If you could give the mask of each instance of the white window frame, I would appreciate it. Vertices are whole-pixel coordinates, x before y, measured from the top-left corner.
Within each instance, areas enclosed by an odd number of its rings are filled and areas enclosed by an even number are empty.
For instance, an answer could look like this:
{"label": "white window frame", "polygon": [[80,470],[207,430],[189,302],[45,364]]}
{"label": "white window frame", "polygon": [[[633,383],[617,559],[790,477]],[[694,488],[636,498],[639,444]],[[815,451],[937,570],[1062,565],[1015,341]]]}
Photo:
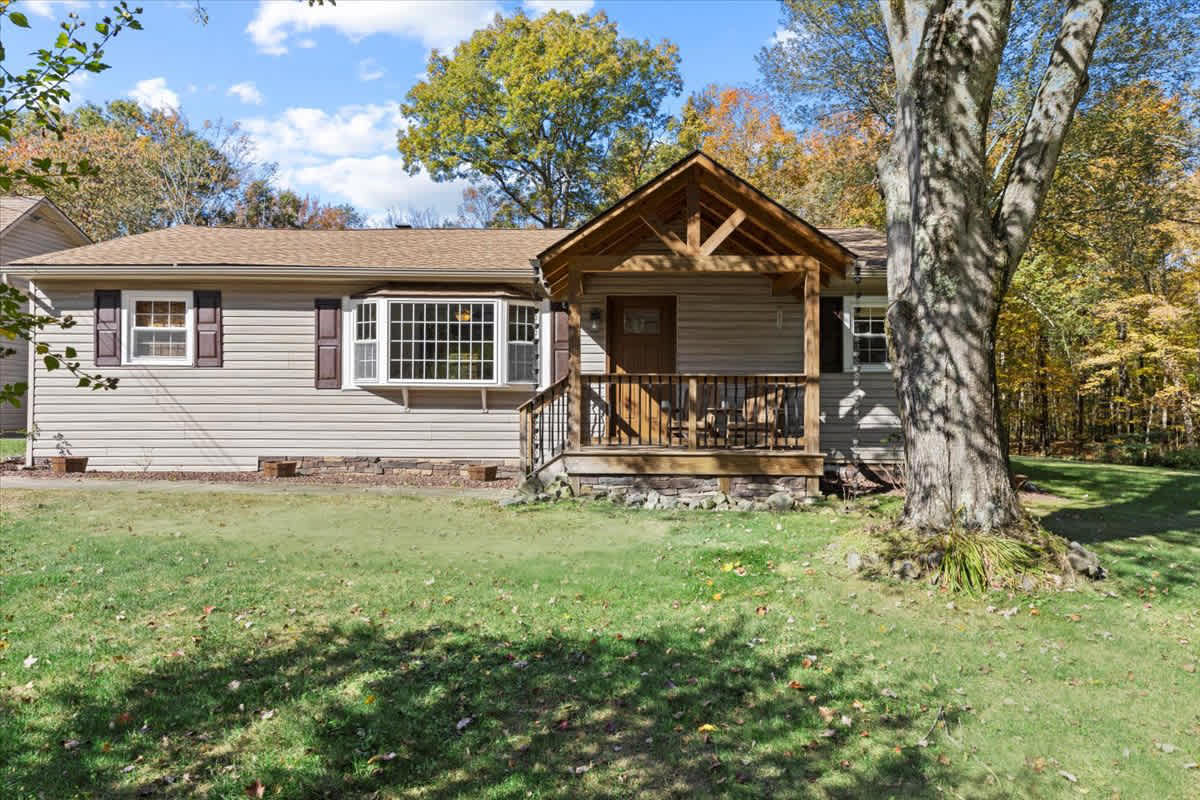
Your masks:
{"label": "white window frame", "polygon": [[[122,306],[121,332],[122,338],[122,364],[136,366],[150,365],[190,367],[194,365],[195,341],[194,322],[193,291],[165,291],[143,290],[129,291],[123,290],[121,294]],[[186,356],[177,358],[155,357],[139,357],[134,355],[135,302],[154,300],[173,302],[181,301],[185,303],[185,326]]]}
{"label": "white window frame", "polygon": [[[544,363],[543,350],[545,334],[543,307],[539,302],[464,295],[460,296],[408,296],[361,298],[343,297],[343,389],[401,387],[459,388],[534,387],[534,381],[512,382],[508,373],[508,324],[509,308],[513,306],[527,306],[533,308],[537,316],[534,357],[537,361],[540,381]],[[391,379],[390,374],[391,352],[391,306],[400,303],[462,303],[492,305],[495,334],[493,345],[493,378],[488,380],[438,379]],[[355,356],[357,308],[364,304],[376,304],[377,361],[375,381],[357,380],[355,372]]]}
{"label": "white window frame", "polygon": [[[523,386],[533,386],[537,384],[540,378],[539,374],[542,363],[540,350],[541,346],[541,332],[542,316],[539,304],[529,301],[508,300],[503,303],[504,312],[503,355],[501,359],[504,371],[503,380],[506,385]],[[508,374],[510,341],[508,336],[509,330],[509,314],[513,307],[523,307],[532,309],[534,313],[533,327],[534,337],[533,342],[527,343],[531,346],[533,354],[535,375],[532,380],[516,380]]]}
{"label": "white window frame", "polygon": [[[854,352],[855,336],[853,332],[855,306],[886,309],[888,305],[887,296],[863,296],[858,298],[848,295],[843,297],[843,367],[845,372],[853,372],[854,364]],[[878,364],[860,364],[859,369],[864,372],[887,372],[891,370],[891,364],[889,360]]]}

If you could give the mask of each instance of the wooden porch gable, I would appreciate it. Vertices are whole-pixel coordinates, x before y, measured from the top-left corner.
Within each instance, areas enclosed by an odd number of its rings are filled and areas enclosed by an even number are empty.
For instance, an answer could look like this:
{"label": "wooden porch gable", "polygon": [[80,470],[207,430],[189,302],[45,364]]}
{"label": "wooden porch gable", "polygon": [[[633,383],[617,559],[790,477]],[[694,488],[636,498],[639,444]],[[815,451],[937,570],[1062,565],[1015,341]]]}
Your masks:
{"label": "wooden porch gable", "polygon": [[802,300],[805,311],[804,346],[804,454],[819,456],[820,287],[835,276],[844,277],[857,256],[704,154],[695,151],[539,255],[536,262],[552,299],[567,300],[569,368],[565,397],[567,424],[566,452],[578,452],[583,444],[581,421],[587,418],[581,371],[580,305],[587,273],[673,273],[685,282],[690,274],[717,273],[754,273],[763,275],[775,296],[794,295]]}
{"label": "wooden porch gable", "polygon": [[824,283],[834,276],[843,277],[854,262],[855,255],[703,153],[694,152],[537,256],[543,279],[555,300],[582,295],[584,275],[597,272],[726,273],[759,273],[771,280],[773,293],[801,295],[802,276],[814,270]]}

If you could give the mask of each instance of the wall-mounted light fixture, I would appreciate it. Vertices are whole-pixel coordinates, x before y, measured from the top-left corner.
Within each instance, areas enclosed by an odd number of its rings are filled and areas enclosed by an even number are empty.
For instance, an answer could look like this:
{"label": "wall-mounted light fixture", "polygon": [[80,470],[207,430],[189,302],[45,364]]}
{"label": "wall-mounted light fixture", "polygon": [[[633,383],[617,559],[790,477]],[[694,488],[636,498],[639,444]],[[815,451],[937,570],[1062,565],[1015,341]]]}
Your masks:
{"label": "wall-mounted light fixture", "polygon": [[784,312],[782,308],[776,308],[776,326],[777,330],[782,330],[783,326]]}
{"label": "wall-mounted light fixture", "polygon": [[590,329],[594,332],[599,331],[602,317],[601,309],[597,307],[590,308],[589,320],[590,324]]}

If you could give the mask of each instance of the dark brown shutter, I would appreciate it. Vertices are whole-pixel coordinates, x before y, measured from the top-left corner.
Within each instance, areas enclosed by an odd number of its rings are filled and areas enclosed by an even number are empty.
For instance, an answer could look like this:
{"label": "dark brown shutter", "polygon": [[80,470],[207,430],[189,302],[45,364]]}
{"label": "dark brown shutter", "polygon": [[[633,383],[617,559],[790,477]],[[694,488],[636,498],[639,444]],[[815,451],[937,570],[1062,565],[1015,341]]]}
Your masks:
{"label": "dark brown shutter", "polygon": [[121,290],[96,290],[94,294],[94,362],[96,366],[119,366],[121,362]]}
{"label": "dark brown shutter", "polygon": [[551,355],[552,353],[552,368],[551,383],[556,383],[567,375],[569,366],[568,315],[565,310],[555,310],[553,314]]}
{"label": "dark brown shutter", "polygon": [[341,339],[340,298],[316,298],[315,303],[315,387],[319,389],[336,389],[341,387]]}
{"label": "dark brown shutter", "polygon": [[820,302],[820,368],[823,373],[843,373],[843,297],[821,297]]}
{"label": "dark brown shutter", "polygon": [[223,338],[221,292],[213,290],[195,290],[194,296],[195,367],[221,367],[223,362]]}

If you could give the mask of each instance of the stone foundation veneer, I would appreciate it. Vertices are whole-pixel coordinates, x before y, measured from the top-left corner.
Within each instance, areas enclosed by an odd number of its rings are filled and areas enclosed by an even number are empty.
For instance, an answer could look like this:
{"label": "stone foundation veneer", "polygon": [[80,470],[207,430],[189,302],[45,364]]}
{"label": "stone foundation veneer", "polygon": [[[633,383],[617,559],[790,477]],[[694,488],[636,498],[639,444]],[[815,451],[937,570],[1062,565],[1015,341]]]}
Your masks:
{"label": "stone foundation veneer", "polygon": [[260,472],[265,461],[297,461],[300,475],[312,475],[346,473],[467,477],[467,467],[473,465],[496,465],[498,479],[512,479],[521,477],[519,462],[494,459],[401,459],[365,456],[282,456],[261,456],[257,459]]}
{"label": "stone foundation veneer", "polygon": [[[675,497],[682,501],[721,492],[721,477],[705,476],[636,475],[624,476],[601,476],[571,475],[579,481],[581,494],[596,494],[620,487],[628,491],[647,492],[653,490],[662,495]],[[779,492],[785,492],[797,497],[806,496],[806,478],[797,476],[734,476],[727,478],[729,485],[728,496],[735,499],[763,500]]]}

